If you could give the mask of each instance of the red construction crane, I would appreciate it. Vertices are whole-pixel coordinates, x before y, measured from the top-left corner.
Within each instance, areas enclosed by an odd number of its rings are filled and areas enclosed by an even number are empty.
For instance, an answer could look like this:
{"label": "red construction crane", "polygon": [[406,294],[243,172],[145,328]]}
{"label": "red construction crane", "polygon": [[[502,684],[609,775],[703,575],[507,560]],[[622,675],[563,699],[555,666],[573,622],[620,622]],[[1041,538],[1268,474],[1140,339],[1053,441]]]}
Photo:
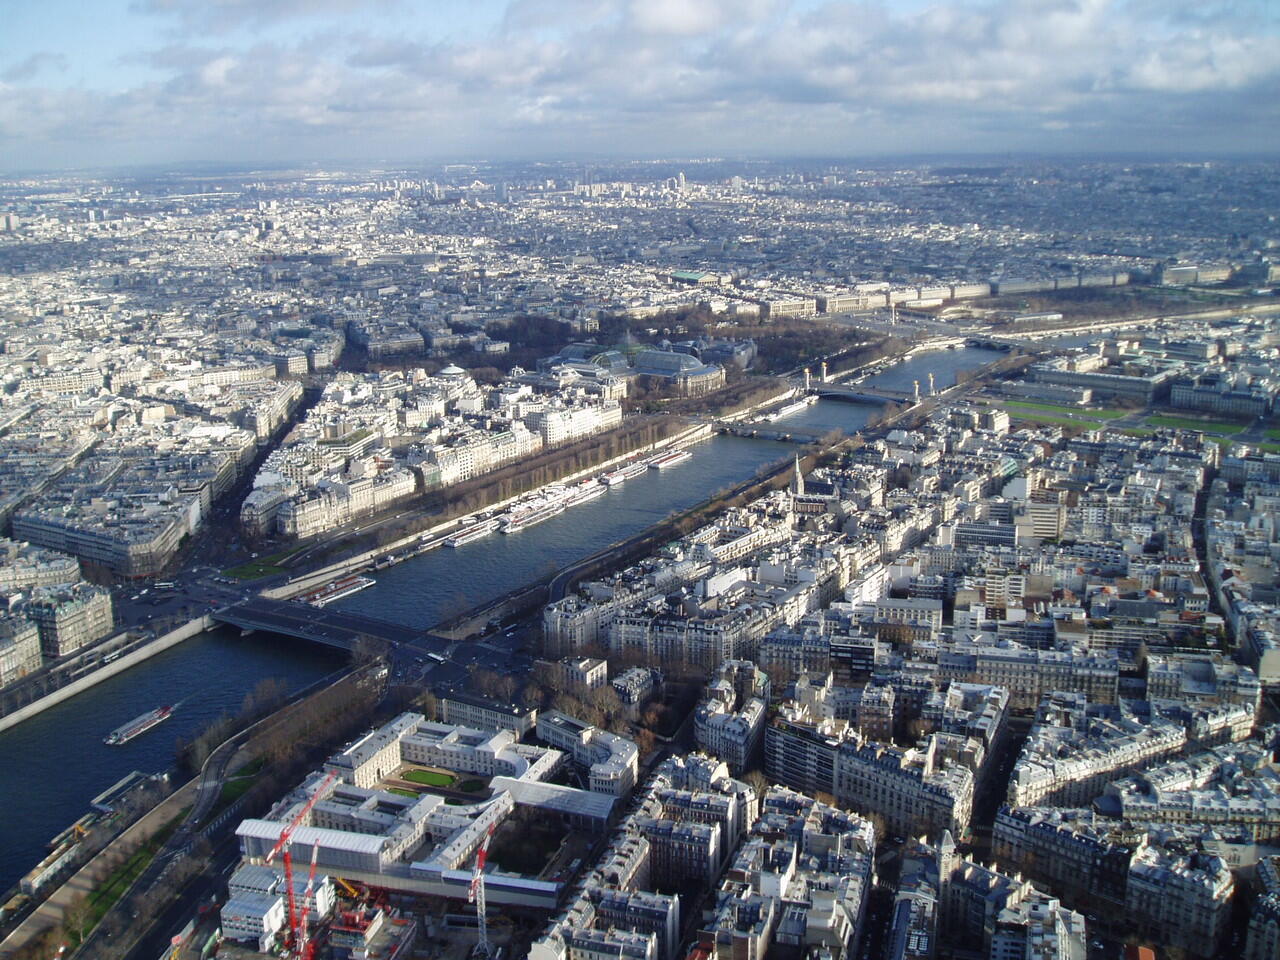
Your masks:
{"label": "red construction crane", "polygon": [[[293,834],[296,828],[301,825],[315,804],[326,791],[331,781],[337,776],[331,771],[325,779],[282,832],[277,842],[265,859],[266,864],[271,864],[275,857],[282,852],[285,871],[286,894],[288,909],[289,937],[286,947],[291,957],[302,957],[303,946],[299,934],[299,921],[293,883],[292,861],[290,849]],[[313,844],[312,875],[315,868],[315,848]]]}
{"label": "red construction crane", "polygon": [[495,826],[491,822],[477,852],[474,872],[468,894],[468,902],[476,904],[478,928],[477,956],[487,958],[491,956],[491,950],[487,934],[486,901],[485,897],[484,870],[490,842]]}

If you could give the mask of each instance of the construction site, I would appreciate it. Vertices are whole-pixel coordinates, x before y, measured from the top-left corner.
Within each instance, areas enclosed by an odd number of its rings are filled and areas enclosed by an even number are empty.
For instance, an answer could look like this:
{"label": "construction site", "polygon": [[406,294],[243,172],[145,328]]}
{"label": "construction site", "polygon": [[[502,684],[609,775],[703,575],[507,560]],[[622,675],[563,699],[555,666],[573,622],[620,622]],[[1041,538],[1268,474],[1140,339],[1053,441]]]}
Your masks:
{"label": "construction site", "polygon": [[219,910],[195,919],[182,938],[184,955],[311,958],[490,957],[523,954],[561,900],[579,865],[588,862],[614,820],[615,797],[572,787],[571,759],[561,750],[520,742],[513,731],[480,730],[427,721],[420,714],[406,713],[348,745],[282,798],[263,817],[243,820],[236,829],[242,857],[227,880],[227,895]]}

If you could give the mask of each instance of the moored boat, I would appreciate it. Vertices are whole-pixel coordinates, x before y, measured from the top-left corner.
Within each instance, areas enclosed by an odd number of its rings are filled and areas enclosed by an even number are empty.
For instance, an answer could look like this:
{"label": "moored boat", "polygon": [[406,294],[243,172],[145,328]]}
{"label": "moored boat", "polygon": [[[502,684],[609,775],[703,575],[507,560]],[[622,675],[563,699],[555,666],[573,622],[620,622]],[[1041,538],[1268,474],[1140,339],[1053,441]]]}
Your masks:
{"label": "moored boat", "polygon": [[676,465],[689,459],[692,455],[687,450],[677,450],[653,459],[649,464],[650,468],[660,470]]}
{"label": "moored boat", "polygon": [[566,507],[564,500],[558,499],[545,504],[507,515],[502,520],[499,528],[502,533],[507,534],[514,533],[553,517],[564,511]]}
{"label": "moored boat", "polygon": [[445,539],[444,545],[451,548],[456,548],[483,538],[492,532],[497,526],[497,520],[486,520],[471,525]]}

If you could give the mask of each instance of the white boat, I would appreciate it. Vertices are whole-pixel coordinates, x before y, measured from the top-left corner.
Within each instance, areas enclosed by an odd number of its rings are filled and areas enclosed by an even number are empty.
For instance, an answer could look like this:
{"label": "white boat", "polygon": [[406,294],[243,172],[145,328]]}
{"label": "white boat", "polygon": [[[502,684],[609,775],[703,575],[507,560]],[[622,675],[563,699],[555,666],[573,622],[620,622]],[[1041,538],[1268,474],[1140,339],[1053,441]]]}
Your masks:
{"label": "white boat", "polygon": [[104,739],[104,743],[111,745],[121,745],[136,737],[169,718],[174,710],[174,706],[166,705],[142,715],[114,730]]}
{"label": "white boat", "polygon": [[566,501],[566,506],[573,506],[590,501],[607,493],[607,487],[601,485],[593,480],[588,480],[572,489]]}
{"label": "white boat", "polygon": [[691,458],[692,454],[685,450],[678,450],[656,458],[649,463],[649,467],[653,469],[660,470],[673,466]]}
{"label": "white boat", "polygon": [[472,524],[459,532],[450,536],[444,540],[444,545],[451,548],[455,548],[480,539],[493,532],[498,522],[494,520],[488,520]]}
{"label": "white boat", "polygon": [[787,404],[765,418],[768,422],[773,422],[805,409],[816,401],[817,397],[805,397]]}
{"label": "white boat", "polygon": [[500,531],[505,534],[514,533],[541,522],[561,513],[567,508],[565,502],[561,499],[515,513],[509,514],[501,520]]}
{"label": "white boat", "polygon": [[357,576],[351,576],[333,582],[307,594],[303,597],[304,601],[313,605],[321,607],[373,586],[376,582],[372,578]]}
{"label": "white boat", "polygon": [[627,465],[604,476],[603,481],[608,486],[616,485],[644,473],[649,467],[648,461],[641,460]]}

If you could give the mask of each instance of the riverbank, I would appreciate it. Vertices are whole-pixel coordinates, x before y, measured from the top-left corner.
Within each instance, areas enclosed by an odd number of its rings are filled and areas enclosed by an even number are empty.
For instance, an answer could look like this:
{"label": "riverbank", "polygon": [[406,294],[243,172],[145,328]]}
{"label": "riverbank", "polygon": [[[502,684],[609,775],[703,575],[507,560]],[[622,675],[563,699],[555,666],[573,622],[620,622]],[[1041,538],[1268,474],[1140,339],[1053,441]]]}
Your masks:
{"label": "riverbank", "polygon": [[174,646],[211,628],[214,623],[207,615],[192,620],[144,645],[94,669],[68,684],[1,718],[0,723],[0,733],[54,706]]}
{"label": "riverbank", "polygon": [[99,852],[65,882],[58,887],[10,932],[0,944],[0,959],[7,956],[64,922],[69,908],[83,898],[92,895],[118,868],[121,848],[135,849],[142,847],[181,814],[182,810],[191,805],[196,795],[196,780],[192,779],[177,789]]}
{"label": "riverbank", "polygon": [[719,491],[700,502],[643,530],[625,541],[613,544],[558,571],[548,579],[524,585],[503,596],[434,626],[433,633],[452,640],[463,640],[483,631],[493,620],[524,616],[548,602],[560,599],[577,582],[626,565],[651,554],[658,546],[685,534],[691,529],[707,522],[734,502],[754,499],[787,483],[795,463],[790,456],[783,456],[770,468],[726,490]]}
{"label": "riverbank", "polygon": [[[224,713],[234,712],[261,679],[278,678],[297,689],[334,670],[339,657],[326,647],[265,633],[243,639],[235,629],[214,629],[153,657],[138,670],[126,671],[6,732],[0,739],[0,765],[24,771],[23,777],[0,780],[0,800],[8,812],[8,827],[0,823],[0,879],[12,884],[47,852],[47,840],[80,816],[94,797],[131,770],[156,771],[171,765],[175,737],[188,741]],[[794,451],[766,440],[718,436],[698,442],[690,461],[663,471],[654,470],[609,488],[609,493],[513,537],[491,536],[456,550],[439,550],[377,572],[377,585],[333,604],[340,611],[369,616],[419,629],[425,624],[446,623],[487,604],[519,584],[544,583],[559,570],[578,576],[591,556],[620,544],[742,482]],[[938,372],[938,385],[950,384],[953,370],[973,368],[997,356],[989,350],[963,349],[910,360],[880,375],[887,386],[918,376],[923,364]],[[838,401],[821,401],[791,416],[793,420],[847,433],[862,430],[869,407]],[[106,732],[160,704],[183,702],[170,722],[121,748],[102,745]],[[668,443],[688,442],[680,436],[691,424],[666,438]]]}
{"label": "riverbank", "polygon": [[[381,569],[406,561],[438,547],[444,538],[462,529],[474,514],[441,523],[295,578],[282,585],[261,590],[261,595],[273,599],[289,599],[342,577],[373,570],[376,564]],[[638,457],[664,450],[682,449],[709,439],[713,432],[710,424],[696,424],[676,434],[637,448],[558,479],[555,483],[572,483],[606,471],[612,467]],[[490,513],[500,511],[528,496],[528,491],[486,506],[483,511]],[[424,548],[423,540],[431,544]]]}
{"label": "riverbank", "polygon": [[[99,908],[89,914],[88,938],[76,949],[76,956],[96,957],[103,942],[100,924],[107,925],[112,909],[117,913],[117,933],[125,932],[131,918],[137,920],[150,892],[192,873],[191,851],[201,840],[212,841],[226,833],[231,820],[250,798],[247,791],[234,799],[227,799],[224,788],[231,773],[259,757],[278,754],[280,742],[299,744],[316,716],[335,717],[338,702],[347,706],[360,699],[360,688],[368,686],[364,706],[351,707],[352,715],[338,729],[336,740],[361,727],[379,696],[386,670],[375,663],[341,669],[290,695],[282,705],[256,720],[242,719],[246,726],[226,737],[202,763],[199,774],[184,783],[135,822],[56,888],[0,942],[0,959],[65,925],[73,912],[83,913],[84,898],[99,899]],[[306,757],[296,755],[290,760],[276,760],[297,772],[309,765]],[[185,865],[185,873],[171,878],[172,871]],[[131,871],[120,865],[135,857]],[[277,772],[270,778],[288,781]]]}

